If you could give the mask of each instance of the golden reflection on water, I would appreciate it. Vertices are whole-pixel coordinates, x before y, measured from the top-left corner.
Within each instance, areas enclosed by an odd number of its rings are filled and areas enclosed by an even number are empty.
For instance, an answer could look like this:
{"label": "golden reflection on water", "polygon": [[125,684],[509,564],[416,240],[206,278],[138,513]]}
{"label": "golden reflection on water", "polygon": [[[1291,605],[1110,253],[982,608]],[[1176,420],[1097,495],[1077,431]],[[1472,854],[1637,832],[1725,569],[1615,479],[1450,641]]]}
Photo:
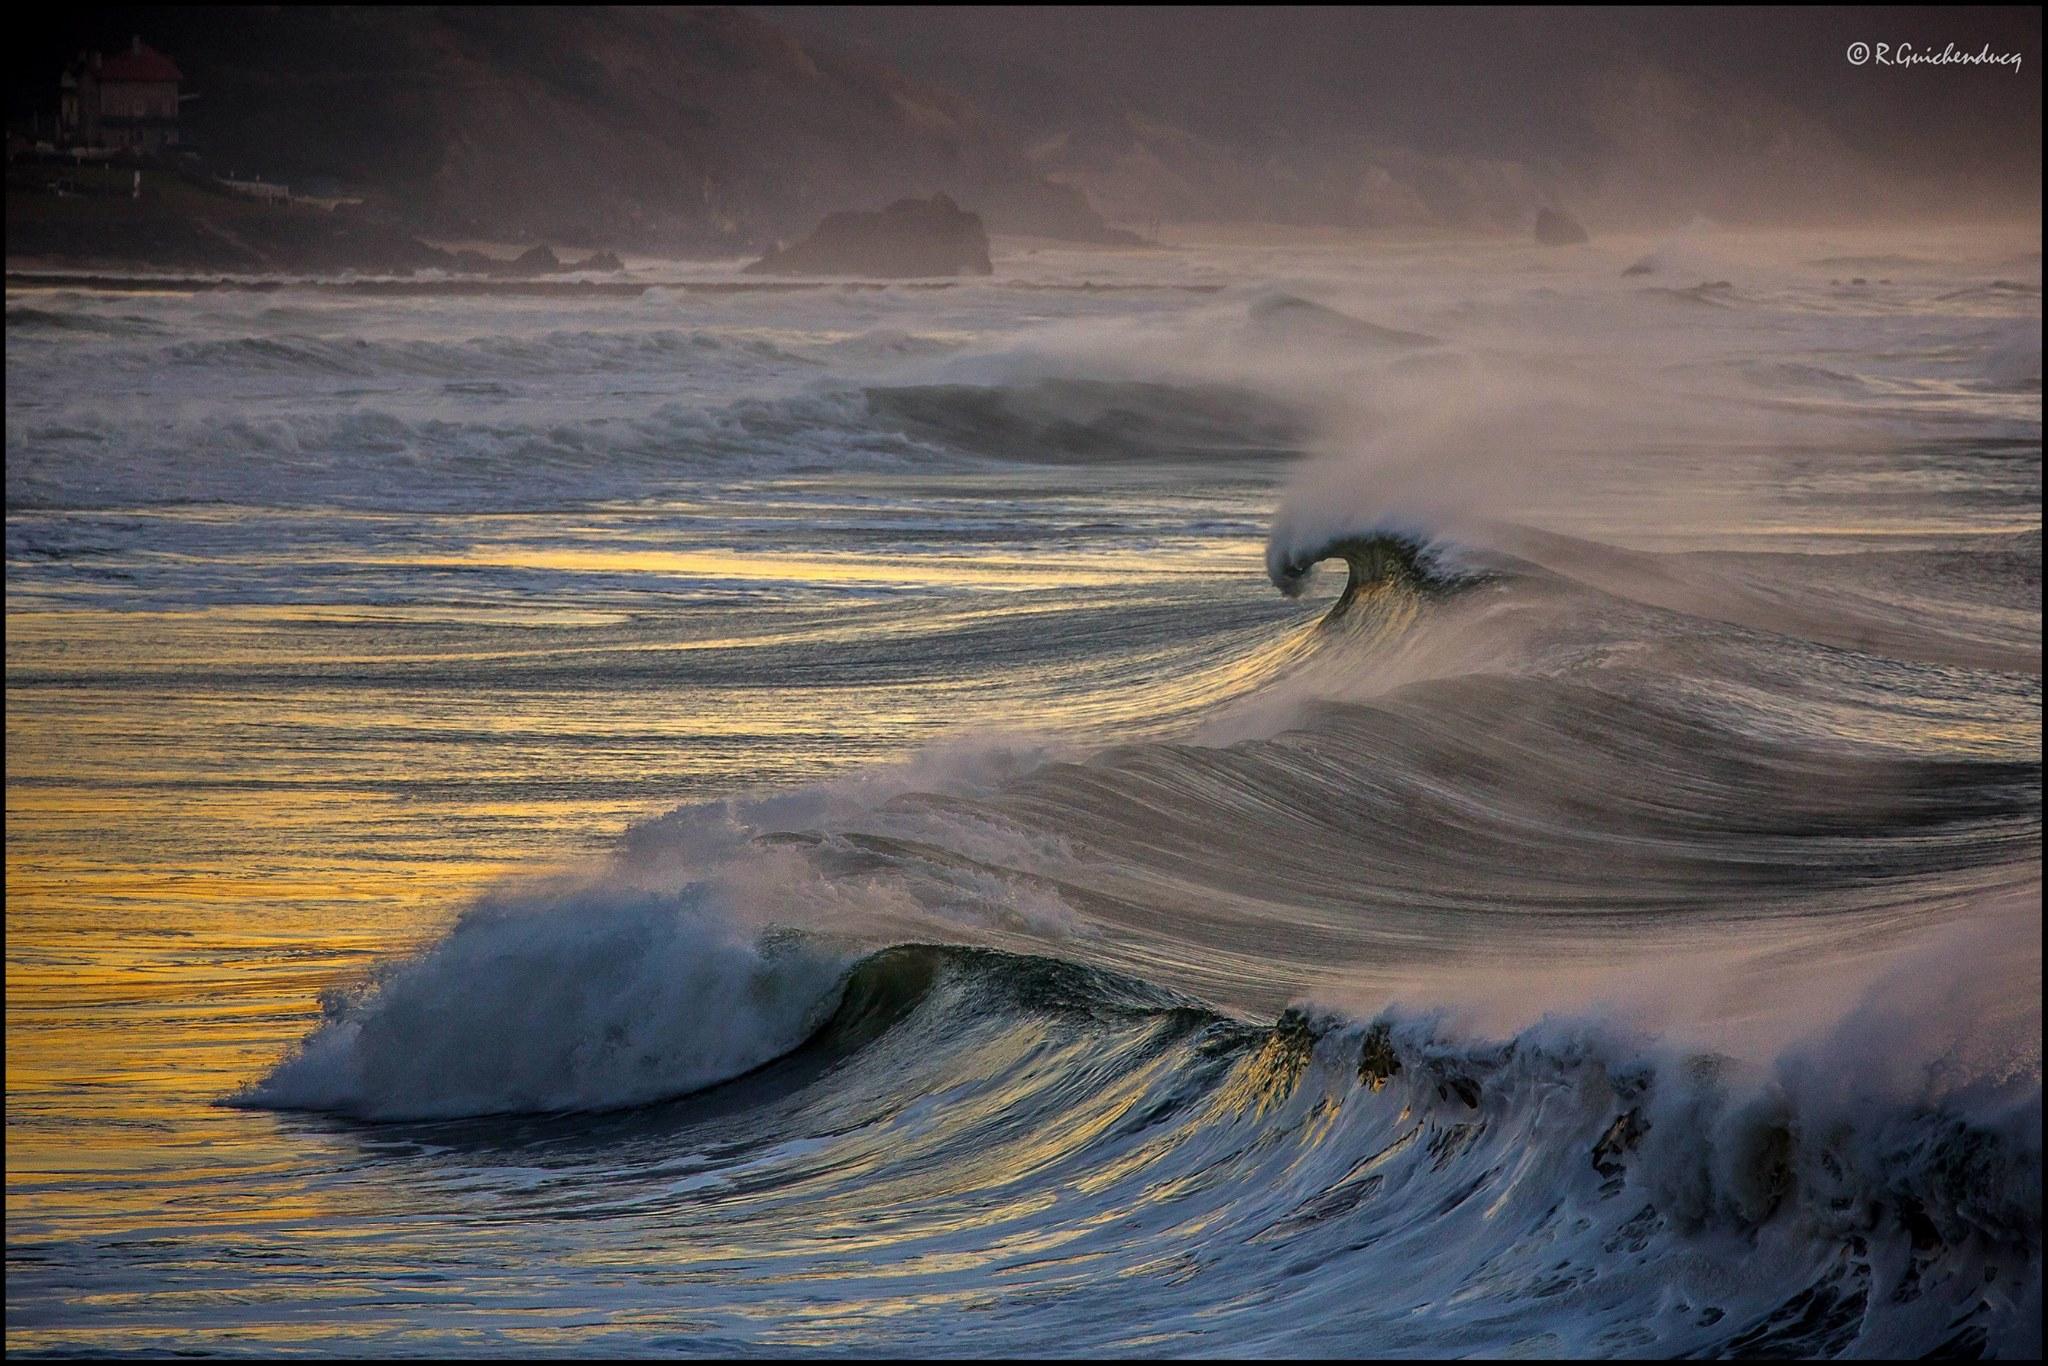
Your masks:
{"label": "golden reflection on water", "polygon": [[798,582],[817,585],[912,585],[941,591],[951,588],[1051,589],[1112,586],[1126,581],[1135,573],[1213,574],[1215,568],[1198,553],[1161,564],[1153,555],[1035,555],[1024,561],[996,561],[957,555],[893,558],[851,554],[836,556],[690,550],[554,548],[538,546],[496,545],[476,548],[462,557],[411,559],[403,563],[427,568],[465,566],[592,573],[646,574],[740,582]]}
{"label": "golden reflection on water", "polygon": [[[10,600],[7,621],[7,950],[10,1227],[31,1231],[61,1217],[69,1235],[154,1224],[321,1219],[325,1198],[300,1188],[257,1211],[215,1188],[320,1141],[273,1115],[213,1106],[264,1071],[316,1021],[320,992],[429,939],[482,887],[600,850],[630,822],[692,797],[800,781],[895,753],[957,727],[1013,722],[1082,727],[1159,715],[1250,684],[1306,647],[1298,636],[1161,678],[1142,653],[1114,665],[1150,687],[1076,689],[1056,669],[1015,667],[994,678],[960,660],[893,682],[830,666],[835,652],[893,640],[903,654],[944,648],[910,644],[1005,620],[1058,622],[1120,602],[1131,581],[1253,584],[1258,548],[1242,538],[1192,539],[1156,554],[750,554],[656,549],[627,537],[598,549],[490,540],[458,555],[399,558],[400,567],[593,572],[656,585],[679,578],[833,591],[827,605],[765,599],[738,613],[532,599],[456,604],[260,604],[139,611]],[[700,683],[662,661],[793,652],[822,662],[796,687],[767,674]],[[913,591],[914,603],[840,592],[847,587]],[[1008,1153],[1001,1162],[1014,1173],[1054,1154]],[[972,1217],[999,1221],[1031,1212],[1000,1207]]]}

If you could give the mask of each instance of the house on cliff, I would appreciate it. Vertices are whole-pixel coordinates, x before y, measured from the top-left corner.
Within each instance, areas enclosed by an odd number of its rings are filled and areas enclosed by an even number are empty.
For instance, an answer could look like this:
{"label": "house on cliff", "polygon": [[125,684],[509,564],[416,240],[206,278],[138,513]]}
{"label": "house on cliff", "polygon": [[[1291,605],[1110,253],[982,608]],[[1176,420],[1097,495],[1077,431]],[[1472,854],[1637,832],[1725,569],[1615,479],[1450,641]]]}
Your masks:
{"label": "house on cliff", "polygon": [[128,50],[110,55],[95,52],[82,55],[60,79],[59,124],[61,138],[72,146],[152,151],[177,144],[181,73],[171,58],[145,45],[137,35]]}

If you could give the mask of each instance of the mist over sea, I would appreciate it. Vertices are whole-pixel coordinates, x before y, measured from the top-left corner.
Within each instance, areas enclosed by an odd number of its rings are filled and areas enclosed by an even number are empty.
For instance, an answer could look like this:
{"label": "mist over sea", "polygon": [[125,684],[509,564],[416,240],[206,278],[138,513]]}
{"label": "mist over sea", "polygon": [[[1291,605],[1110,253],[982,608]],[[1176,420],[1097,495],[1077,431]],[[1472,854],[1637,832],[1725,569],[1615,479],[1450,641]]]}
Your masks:
{"label": "mist over sea", "polygon": [[743,287],[737,264],[628,260],[630,288],[297,278],[259,288],[10,281],[7,290],[7,1334],[10,1353],[2039,1356],[2041,1339],[2041,264],[2038,228],[1743,232],[1707,225],[1556,250],[1501,239],[1256,237],[1099,251],[1000,240],[986,280]]}

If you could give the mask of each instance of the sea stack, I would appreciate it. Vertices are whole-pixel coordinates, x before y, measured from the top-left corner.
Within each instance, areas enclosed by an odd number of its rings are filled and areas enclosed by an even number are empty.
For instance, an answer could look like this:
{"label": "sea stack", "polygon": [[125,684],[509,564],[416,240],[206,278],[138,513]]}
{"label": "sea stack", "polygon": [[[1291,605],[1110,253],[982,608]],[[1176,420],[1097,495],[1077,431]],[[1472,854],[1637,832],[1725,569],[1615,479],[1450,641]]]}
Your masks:
{"label": "sea stack", "polygon": [[1534,225],[1534,234],[1536,241],[1543,245],[1554,246],[1580,244],[1589,241],[1589,236],[1585,228],[1575,219],[1559,210],[1547,207],[1540,209]]}
{"label": "sea stack", "polygon": [[839,275],[875,278],[899,278],[991,274],[987,233],[979,215],[962,209],[943,193],[927,199],[905,198],[877,212],[842,211],[829,215],[810,236],[789,247],[774,250],[744,269],[749,273],[792,275]]}

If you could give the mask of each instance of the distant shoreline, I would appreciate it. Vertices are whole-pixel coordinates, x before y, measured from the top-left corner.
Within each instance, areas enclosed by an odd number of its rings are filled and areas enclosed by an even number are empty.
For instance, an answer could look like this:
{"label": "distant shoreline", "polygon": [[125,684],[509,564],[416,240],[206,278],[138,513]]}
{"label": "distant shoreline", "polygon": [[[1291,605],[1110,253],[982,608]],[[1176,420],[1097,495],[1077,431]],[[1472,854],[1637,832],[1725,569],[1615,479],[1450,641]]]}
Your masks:
{"label": "distant shoreline", "polygon": [[[6,289],[77,289],[116,293],[241,291],[259,293],[306,290],[359,295],[414,296],[636,297],[653,290],[716,295],[818,291],[944,290],[962,286],[960,281],[949,279],[873,280],[847,277],[792,280],[613,280],[383,277],[350,279],[291,276],[260,277],[9,267],[5,272]],[[1198,294],[1218,293],[1225,286],[1211,283],[1166,282],[1132,283],[1005,281],[976,280],[976,284],[1031,290],[1114,293],[1171,291]]]}

